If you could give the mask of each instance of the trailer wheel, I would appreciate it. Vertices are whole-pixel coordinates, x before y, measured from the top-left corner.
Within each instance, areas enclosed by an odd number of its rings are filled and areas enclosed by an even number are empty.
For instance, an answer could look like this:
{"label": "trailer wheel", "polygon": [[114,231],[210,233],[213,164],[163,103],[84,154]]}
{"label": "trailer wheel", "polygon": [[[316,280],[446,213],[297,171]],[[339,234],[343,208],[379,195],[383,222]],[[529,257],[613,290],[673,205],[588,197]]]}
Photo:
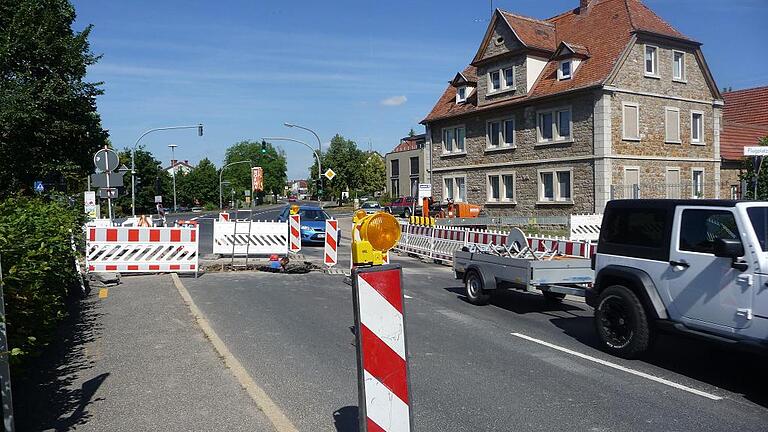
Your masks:
{"label": "trailer wheel", "polygon": [[476,305],[485,305],[489,303],[491,296],[483,289],[484,285],[480,274],[475,270],[470,270],[466,275],[464,280],[465,282],[465,292],[469,302]]}
{"label": "trailer wheel", "polygon": [[544,297],[547,302],[553,302],[558,303],[563,301],[565,297],[565,294],[546,291],[544,291],[543,294]]}
{"label": "trailer wheel", "polygon": [[406,218],[410,218],[411,214],[411,212],[410,208],[406,208],[403,213],[403,217]]}
{"label": "trailer wheel", "polygon": [[614,285],[607,288],[600,294],[597,306],[594,311],[594,323],[602,344],[606,351],[614,355],[625,358],[636,358],[645,352],[650,345],[651,332],[648,320],[642,304],[634,292],[622,285]]}

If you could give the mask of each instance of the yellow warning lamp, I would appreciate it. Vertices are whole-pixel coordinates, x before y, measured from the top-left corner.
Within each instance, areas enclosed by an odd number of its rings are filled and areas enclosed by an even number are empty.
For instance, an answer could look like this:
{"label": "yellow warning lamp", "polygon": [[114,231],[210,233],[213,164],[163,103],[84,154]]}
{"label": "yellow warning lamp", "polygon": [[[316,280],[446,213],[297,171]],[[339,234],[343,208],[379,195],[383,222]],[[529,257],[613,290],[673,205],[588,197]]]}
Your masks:
{"label": "yellow warning lamp", "polygon": [[297,214],[299,211],[299,206],[294,204],[295,205],[291,205],[290,210],[290,214],[293,215]]}
{"label": "yellow warning lamp", "polygon": [[359,210],[354,213],[353,220],[352,245],[352,261],[354,265],[382,265],[387,251],[396,245],[399,240],[401,232],[399,224],[395,217],[387,213],[381,212],[371,215],[366,214],[365,210]]}

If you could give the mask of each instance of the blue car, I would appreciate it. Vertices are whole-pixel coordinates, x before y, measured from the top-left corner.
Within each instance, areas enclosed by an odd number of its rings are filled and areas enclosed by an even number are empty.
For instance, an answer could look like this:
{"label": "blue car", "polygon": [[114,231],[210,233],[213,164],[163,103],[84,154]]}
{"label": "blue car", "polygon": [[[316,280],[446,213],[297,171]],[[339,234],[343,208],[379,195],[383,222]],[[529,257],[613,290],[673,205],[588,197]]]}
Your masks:
{"label": "blue car", "polygon": [[[325,240],[325,224],[327,219],[332,219],[322,208],[315,206],[310,206],[304,205],[299,207],[299,212],[301,223],[300,231],[301,235],[302,244],[324,244]],[[279,216],[279,220],[283,222],[287,221],[290,211],[290,207],[286,207]]]}

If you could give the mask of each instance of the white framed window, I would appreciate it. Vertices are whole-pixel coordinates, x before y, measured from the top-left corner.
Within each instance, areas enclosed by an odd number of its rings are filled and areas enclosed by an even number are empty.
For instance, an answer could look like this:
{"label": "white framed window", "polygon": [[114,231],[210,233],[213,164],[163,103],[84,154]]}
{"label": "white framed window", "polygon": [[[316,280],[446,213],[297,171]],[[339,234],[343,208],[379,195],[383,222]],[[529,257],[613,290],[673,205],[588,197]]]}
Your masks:
{"label": "white framed window", "polygon": [[658,77],[658,47],[650,45],[645,45],[644,54],[644,71],[646,76]]}
{"label": "white framed window", "polygon": [[680,168],[676,167],[666,169],[665,179],[666,189],[666,197],[669,199],[681,199],[681,189]]}
{"label": "white framed window", "polygon": [[393,197],[398,197],[400,196],[399,191],[399,179],[395,178],[391,178],[391,189],[390,193],[391,193]]}
{"label": "white framed window", "polygon": [[665,142],[679,144],[681,143],[680,134],[680,112],[679,108],[673,107],[665,107]]}
{"label": "white framed window", "polygon": [[686,78],[685,73],[685,52],[672,50],[673,80],[684,82]]}
{"label": "white framed window", "polygon": [[692,168],[691,173],[691,179],[692,183],[691,192],[691,197],[695,199],[700,199],[704,197],[704,168]]}
{"label": "white framed window", "polygon": [[501,90],[501,70],[494,70],[489,72],[488,76],[489,88],[489,92],[495,92]]}
{"label": "white framed window", "polygon": [[572,203],[572,168],[564,168],[566,169],[542,170],[538,170],[539,196],[539,202],[544,203],[552,202],[567,203]]}
{"label": "white framed window", "polygon": [[516,203],[516,186],[515,171],[509,172],[491,173],[487,175],[487,203]]}
{"label": "white framed window", "polygon": [[640,197],[640,167],[624,167],[624,185],[625,191],[624,198],[639,199]]}
{"label": "white framed window", "polygon": [[464,126],[455,126],[442,129],[443,143],[443,154],[465,153],[465,144],[466,138]]}
{"label": "white framed window", "polygon": [[691,144],[704,144],[704,113],[700,111],[691,110]]}
{"label": "white framed window", "polygon": [[573,64],[571,60],[563,60],[559,62],[558,75],[558,80],[566,80],[572,78],[572,68]]}
{"label": "white framed window", "polygon": [[740,199],[739,198],[739,186],[737,185],[731,185],[730,188],[730,196],[732,200]]}
{"label": "white framed window", "polygon": [[509,118],[507,119],[499,119],[491,120],[486,123],[486,139],[487,149],[491,149],[510,148],[515,146],[515,122],[513,118]]}
{"label": "white framed window", "polygon": [[625,140],[629,140],[640,141],[639,123],[639,104],[632,102],[622,102],[622,122],[623,126],[622,133],[622,138]]}
{"label": "white framed window", "polygon": [[565,108],[558,108],[551,110],[538,112],[537,117],[537,134],[539,143],[560,142],[566,142],[572,140],[571,134],[572,124],[571,107]]}
{"label": "white framed window", "polygon": [[443,177],[443,192],[444,200],[452,200],[455,202],[466,202],[466,176],[454,176],[452,177]]}
{"label": "white framed window", "polygon": [[456,102],[459,103],[465,102],[467,98],[467,89],[466,85],[461,87],[457,88],[456,98]]}
{"label": "white framed window", "polygon": [[515,88],[515,84],[514,67],[503,68],[503,79],[504,77],[503,86],[504,89],[510,89]]}

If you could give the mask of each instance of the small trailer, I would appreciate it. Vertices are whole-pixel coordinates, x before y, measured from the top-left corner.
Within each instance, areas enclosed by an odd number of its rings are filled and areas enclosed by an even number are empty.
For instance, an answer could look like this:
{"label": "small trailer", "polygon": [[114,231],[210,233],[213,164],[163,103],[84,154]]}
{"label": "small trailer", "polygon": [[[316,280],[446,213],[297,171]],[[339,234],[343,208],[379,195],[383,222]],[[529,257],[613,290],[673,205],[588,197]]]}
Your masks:
{"label": "small trailer", "polygon": [[454,253],[453,266],[457,279],[462,279],[465,285],[467,298],[471,303],[480,305],[489,303],[492,292],[498,289],[516,289],[526,291],[541,291],[547,300],[560,301],[567,295],[584,296],[586,288],[594,282],[594,274],[590,259],[579,257],[562,255],[551,251],[533,251],[528,246],[524,233],[518,229],[513,229],[505,243],[509,246],[497,245],[469,246]]}

